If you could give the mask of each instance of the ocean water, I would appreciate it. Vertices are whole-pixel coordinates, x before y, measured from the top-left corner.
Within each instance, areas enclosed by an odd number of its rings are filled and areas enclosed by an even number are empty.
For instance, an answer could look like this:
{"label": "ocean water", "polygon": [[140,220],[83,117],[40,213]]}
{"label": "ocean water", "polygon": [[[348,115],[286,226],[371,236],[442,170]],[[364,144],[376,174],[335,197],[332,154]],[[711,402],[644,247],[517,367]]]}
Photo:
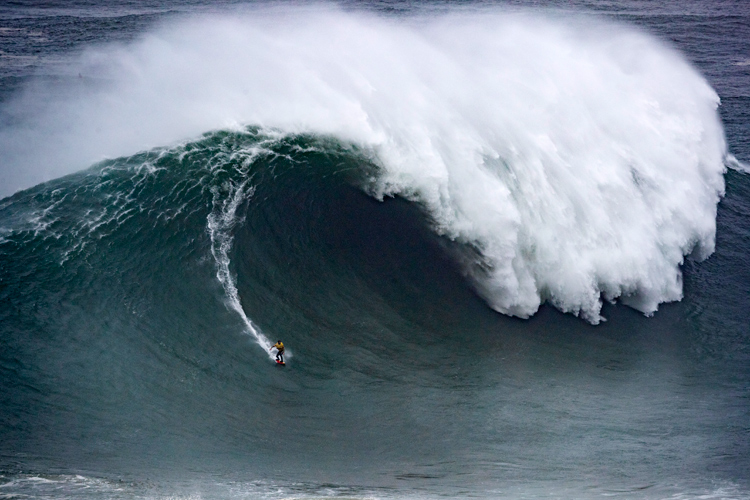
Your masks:
{"label": "ocean water", "polygon": [[[89,499],[350,499],[510,498],[750,499],[750,25],[750,11],[743,1],[621,2],[349,2],[320,4],[216,2],[16,2],[0,5],[0,446],[0,498]],[[279,338],[287,345],[286,367],[275,366],[270,346]]]}

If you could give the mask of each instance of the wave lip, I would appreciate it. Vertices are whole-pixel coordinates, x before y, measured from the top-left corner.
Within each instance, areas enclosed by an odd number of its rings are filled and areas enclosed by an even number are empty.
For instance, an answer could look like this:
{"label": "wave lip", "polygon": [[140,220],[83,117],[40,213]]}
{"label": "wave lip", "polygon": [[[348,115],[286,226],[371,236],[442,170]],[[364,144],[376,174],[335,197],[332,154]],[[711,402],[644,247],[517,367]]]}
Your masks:
{"label": "wave lip", "polygon": [[[655,38],[631,28],[587,19],[495,12],[393,21],[324,9],[293,12],[260,11],[242,18],[202,17],[170,25],[132,45],[93,49],[84,54],[76,73],[98,75],[105,83],[74,99],[49,104],[45,115],[28,118],[44,125],[2,133],[1,144],[39,144],[27,136],[29,130],[55,139],[42,150],[21,154],[31,165],[50,151],[74,156],[54,156],[61,165],[161,145],[210,130],[248,124],[290,132],[329,135],[369,148],[381,171],[366,188],[374,197],[402,196],[423,204],[439,233],[478,250],[467,268],[478,290],[492,308],[506,314],[528,318],[545,301],[597,324],[603,300],[619,299],[649,315],[662,303],[682,298],[681,265],[686,254],[704,259],[714,249],[716,206],[724,190],[726,144],[717,111],[719,97],[684,57]],[[6,155],[16,159],[20,153],[15,145]]]}
{"label": "wave lip", "polygon": [[372,190],[379,196],[400,194],[425,204],[441,234],[477,247],[480,256],[469,268],[480,293],[495,310],[524,318],[534,314],[543,301],[597,324],[601,319],[601,299],[621,301],[649,315],[662,303],[682,298],[681,264],[686,254],[703,259],[714,251],[716,206],[723,192],[726,150],[723,129],[716,112],[719,97],[682,56],[647,35],[626,28],[601,25],[587,27],[528,17],[500,16],[489,21],[472,19],[429,31],[444,68],[461,68],[430,88],[435,97],[411,104],[402,101],[400,109],[412,109],[413,121],[379,145],[384,173]]}

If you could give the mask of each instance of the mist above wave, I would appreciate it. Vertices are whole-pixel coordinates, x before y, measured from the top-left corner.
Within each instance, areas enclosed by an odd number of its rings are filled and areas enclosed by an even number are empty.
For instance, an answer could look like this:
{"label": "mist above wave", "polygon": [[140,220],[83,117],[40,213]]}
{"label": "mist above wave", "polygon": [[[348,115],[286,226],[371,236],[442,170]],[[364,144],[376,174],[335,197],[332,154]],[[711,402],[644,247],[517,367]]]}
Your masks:
{"label": "mist above wave", "polygon": [[294,132],[327,134],[368,147],[382,171],[366,188],[376,197],[400,195],[421,203],[432,217],[437,232],[478,249],[477,258],[466,265],[480,293],[495,310],[522,317],[532,315],[544,300],[595,323],[600,321],[601,300],[618,298],[649,315],[661,302],[679,300],[682,294],[680,265],[687,254],[706,258],[714,249],[716,207],[723,190],[725,140],[716,110],[719,100],[704,78],[678,53],[644,32],[591,19],[484,11],[480,14],[389,20],[316,8],[291,12],[260,11],[243,17],[201,17],[165,26],[133,44],[88,49],[70,73],[81,73],[82,83],[32,106],[32,101],[45,94],[43,86],[31,90],[12,105],[18,110],[28,109],[20,124],[0,132],[1,154],[11,170],[60,174],[106,156],[116,156],[170,143],[214,129],[251,124]]}

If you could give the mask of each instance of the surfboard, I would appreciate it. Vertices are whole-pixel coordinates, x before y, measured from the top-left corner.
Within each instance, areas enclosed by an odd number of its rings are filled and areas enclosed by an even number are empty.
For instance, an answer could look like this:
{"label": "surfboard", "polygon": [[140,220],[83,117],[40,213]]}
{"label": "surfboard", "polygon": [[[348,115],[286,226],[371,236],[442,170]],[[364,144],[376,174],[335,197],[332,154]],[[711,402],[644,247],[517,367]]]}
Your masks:
{"label": "surfboard", "polygon": [[277,360],[276,361],[277,365],[284,366],[285,366],[285,362],[284,362]]}

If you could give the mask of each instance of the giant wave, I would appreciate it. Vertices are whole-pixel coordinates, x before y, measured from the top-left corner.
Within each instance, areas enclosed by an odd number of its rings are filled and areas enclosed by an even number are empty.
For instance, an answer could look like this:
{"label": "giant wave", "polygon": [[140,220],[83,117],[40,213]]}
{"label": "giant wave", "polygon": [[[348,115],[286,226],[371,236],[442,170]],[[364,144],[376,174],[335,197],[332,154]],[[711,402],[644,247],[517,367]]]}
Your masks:
{"label": "giant wave", "polygon": [[[360,186],[375,197],[400,196],[421,204],[437,232],[476,251],[464,253],[466,272],[488,304],[501,313],[524,317],[534,314],[544,301],[596,324],[601,320],[602,300],[620,300],[649,315],[663,302],[682,297],[681,265],[686,254],[704,259],[714,251],[716,206],[723,192],[726,146],[717,111],[718,97],[705,80],[679,53],[649,35],[633,29],[587,19],[493,12],[394,21],[317,8],[293,15],[261,10],[240,18],[200,17],[164,26],[133,44],[89,48],[70,71],[82,77],[68,88],[52,93],[34,87],[10,106],[17,123],[1,131],[2,161],[12,169],[5,186],[14,188],[74,170],[104,156],[127,155],[218,129],[238,129],[247,124],[285,133],[330,136],[362,147],[377,170]],[[210,224],[232,227],[232,200],[214,200],[230,210]],[[214,240],[214,255],[219,262],[231,240]],[[220,264],[220,278],[230,296],[233,285]],[[41,95],[55,95],[41,103],[30,104]]]}

